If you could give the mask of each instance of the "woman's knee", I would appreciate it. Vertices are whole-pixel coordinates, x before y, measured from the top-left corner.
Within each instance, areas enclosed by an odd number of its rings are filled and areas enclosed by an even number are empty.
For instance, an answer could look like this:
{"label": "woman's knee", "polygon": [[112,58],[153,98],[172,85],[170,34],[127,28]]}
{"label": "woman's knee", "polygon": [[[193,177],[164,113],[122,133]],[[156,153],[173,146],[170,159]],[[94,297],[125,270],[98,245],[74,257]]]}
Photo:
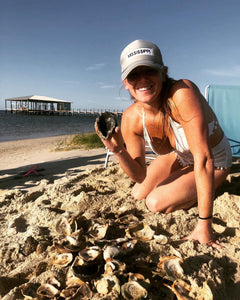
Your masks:
{"label": "woman's knee", "polygon": [[163,212],[164,210],[161,206],[160,200],[155,197],[154,197],[150,195],[146,198],[146,205],[148,209],[148,210],[154,213],[159,212]]}
{"label": "woman's knee", "polygon": [[145,198],[144,195],[143,189],[142,189],[140,184],[135,184],[131,192],[132,197],[137,200],[141,200]]}

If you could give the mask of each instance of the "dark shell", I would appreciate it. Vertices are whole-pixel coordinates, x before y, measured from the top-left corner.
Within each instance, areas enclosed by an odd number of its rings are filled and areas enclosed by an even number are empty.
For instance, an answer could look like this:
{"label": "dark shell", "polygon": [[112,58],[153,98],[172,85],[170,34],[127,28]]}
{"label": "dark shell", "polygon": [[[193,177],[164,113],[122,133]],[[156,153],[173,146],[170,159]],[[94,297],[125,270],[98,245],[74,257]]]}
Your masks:
{"label": "dark shell", "polygon": [[97,118],[95,123],[98,133],[99,137],[104,140],[109,138],[114,132],[116,127],[117,127],[117,120],[115,116],[112,113],[106,112],[104,113],[103,113]]}

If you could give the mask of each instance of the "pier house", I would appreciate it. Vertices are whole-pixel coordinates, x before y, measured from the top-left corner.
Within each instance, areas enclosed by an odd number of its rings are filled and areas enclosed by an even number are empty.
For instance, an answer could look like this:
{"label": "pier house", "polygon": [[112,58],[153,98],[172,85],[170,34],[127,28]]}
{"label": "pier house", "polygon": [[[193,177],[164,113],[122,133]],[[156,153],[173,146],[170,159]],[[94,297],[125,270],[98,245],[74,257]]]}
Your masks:
{"label": "pier house", "polygon": [[[5,110],[6,112],[10,111],[12,113],[38,114],[47,114],[51,115],[55,114],[58,115],[71,114],[71,102],[58,99],[44,96],[32,95],[28,96],[27,96],[11,98],[5,99]],[[8,102],[10,105],[10,107],[8,107]]]}

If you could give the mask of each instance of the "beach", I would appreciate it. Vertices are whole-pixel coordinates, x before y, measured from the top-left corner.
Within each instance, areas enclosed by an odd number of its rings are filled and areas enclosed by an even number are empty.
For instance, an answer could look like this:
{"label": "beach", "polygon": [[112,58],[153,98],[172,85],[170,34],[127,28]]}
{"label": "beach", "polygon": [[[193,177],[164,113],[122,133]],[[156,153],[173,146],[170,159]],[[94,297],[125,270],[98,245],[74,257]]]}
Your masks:
{"label": "beach", "polygon": [[[87,274],[84,278],[80,273],[81,285],[77,286],[69,299],[124,299],[123,286],[130,281],[140,282],[145,288],[145,299],[200,299],[235,300],[240,299],[240,232],[239,228],[240,204],[240,161],[236,159],[227,179],[216,193],[213,215],[213,228],[221,247],[215,248],[205,245],[198,244],[190,240],[183,240],[193,229],[197,222],[198,212],[196,207],[186,211],[180,210],[166,215],[161,213],[150,213],[146,208],[144,201],[135,201],[130,194],[133,183],[123,172],[112,155],[108,167],[104,169],[104,164],[106,152],[105,148],[90,150],[53,151],[66,136],[53,137],[5,142],[0,143],[0,293],[0,299],[37,299],[36,292],[40,287],[50,283],[55,287],[56,294],[51,299],[64,299],[63,294],[69,284],[69,273],[73,268],[78,253],[93,246],[98,248],[101,253],[110,245],[116,246],[119,253],[109,257],[113,263],[113,258],[127,265],[120,271],[106,269],[107,260],[102,257],[98,262],[100,268],[96,274]],[[55,259],[59,252],[71,252],[74,258],[65,266],[57,264]],[[177,271],[170,274],[164,261],[178,262],[180,266]],[[92,228],[97,225],[108,229],[102,236],[93,235]],[[183,293],[186,298],[177,298],[177,284],[184,284]],[[78,250],[66,247],[66,242],[73,241]],[[147,230],[142,238],[141,231],[140,227]],[[67,234],[62,228],[70,228]],[[71,275],[71,280],[78,275]],[[26,288],[31,287],[31,294]],[[48,299],[41,295],[40,299]]]}

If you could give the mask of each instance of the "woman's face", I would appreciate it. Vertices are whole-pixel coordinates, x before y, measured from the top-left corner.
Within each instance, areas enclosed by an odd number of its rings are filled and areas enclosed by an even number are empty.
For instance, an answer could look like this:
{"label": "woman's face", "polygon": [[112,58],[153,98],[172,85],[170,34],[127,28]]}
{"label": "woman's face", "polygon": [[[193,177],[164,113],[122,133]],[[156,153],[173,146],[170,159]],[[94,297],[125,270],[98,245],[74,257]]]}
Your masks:
{"label": "woman's face", "polygon": [[127,77],[123,82],[124,82],[125,87],[130,93],[134,99],[141,102],[150,104],[156,101],[159,102],[159,95],[161,91],[162,87],[163,77],[163,71],[159,71],[149,67],[141,66],[134,69]]}

